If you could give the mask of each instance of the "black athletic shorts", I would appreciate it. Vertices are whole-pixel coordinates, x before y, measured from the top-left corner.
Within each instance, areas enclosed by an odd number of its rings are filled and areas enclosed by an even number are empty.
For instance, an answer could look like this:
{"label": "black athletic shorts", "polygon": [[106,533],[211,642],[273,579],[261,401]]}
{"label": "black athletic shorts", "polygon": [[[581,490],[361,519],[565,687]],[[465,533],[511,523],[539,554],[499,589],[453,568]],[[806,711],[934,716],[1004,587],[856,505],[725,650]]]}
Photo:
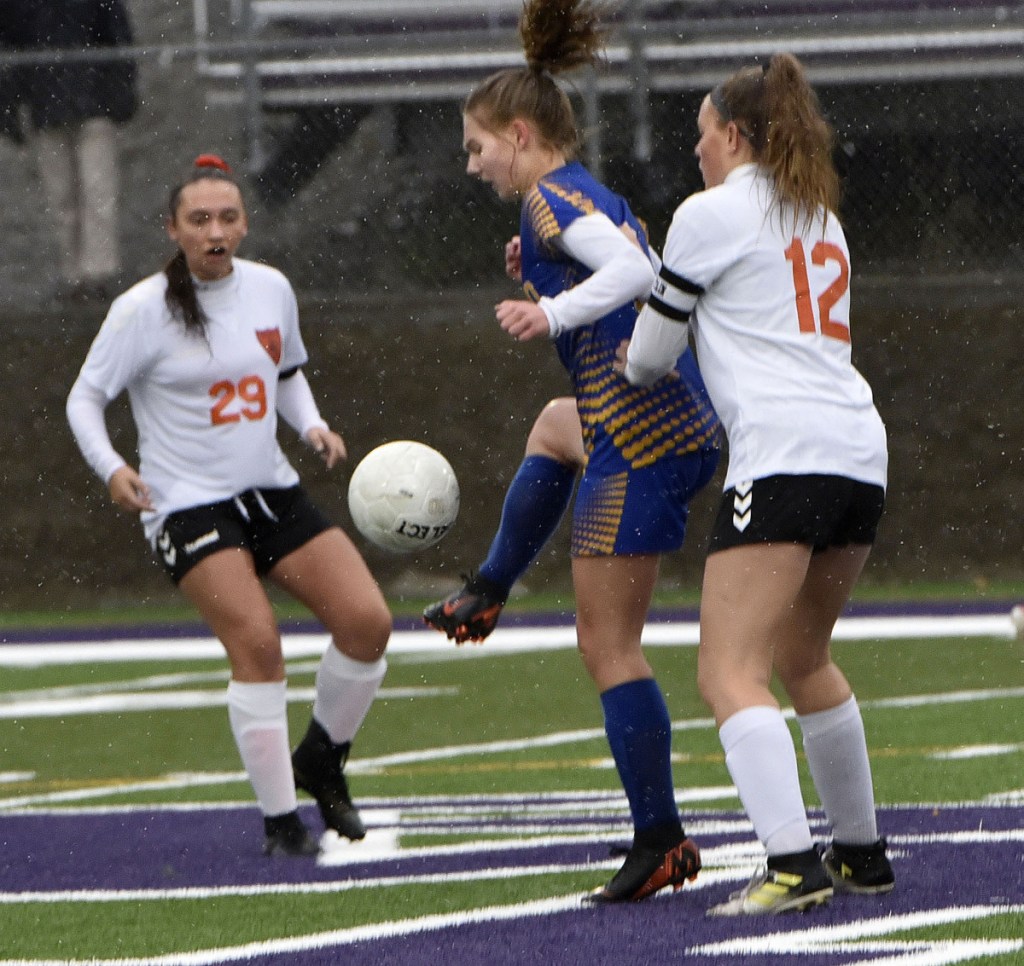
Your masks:
{"label": "black athletic shorts", "polygon": [[301,487],[297,485],[289,488],[264,488],[247,490],[231,499],[188,508],[169,514],[157,536],[155,551],[176,585],[188,571],[207,556],[227,548],[243,548],[251,552],[258,574],[264,575],[281,559],[333,525],[312,502]]}
{"label": "black athletic shorts", "polygon": [[880,486],[853,480],[842,476],[809,474],[805,475],[776,475],[737,485],[724,491],[709,543],[709,554],[742,545],[772,542],[785,542],[809,545],[816,551],[853,544],[870,544],[874,542],[884,503],[884,489]]}

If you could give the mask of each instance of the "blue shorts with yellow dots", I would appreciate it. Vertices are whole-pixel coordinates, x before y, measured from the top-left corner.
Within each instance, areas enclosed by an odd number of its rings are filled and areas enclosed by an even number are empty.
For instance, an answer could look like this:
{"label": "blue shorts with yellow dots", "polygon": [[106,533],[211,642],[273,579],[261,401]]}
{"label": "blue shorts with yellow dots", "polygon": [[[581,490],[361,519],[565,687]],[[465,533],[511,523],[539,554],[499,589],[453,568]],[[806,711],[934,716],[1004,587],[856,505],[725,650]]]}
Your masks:
{"label": "blue shorts with yellow dots", "polygon": [[588,467],[581,479],[574,506],[571,551],[573,557],[657,554],[678,550],[684,542],[690,499],[711,480],[717,468],[720,452],[718,446],[710,445],[692,453],[660,460],[652,465],[611,474],[599,474]]}

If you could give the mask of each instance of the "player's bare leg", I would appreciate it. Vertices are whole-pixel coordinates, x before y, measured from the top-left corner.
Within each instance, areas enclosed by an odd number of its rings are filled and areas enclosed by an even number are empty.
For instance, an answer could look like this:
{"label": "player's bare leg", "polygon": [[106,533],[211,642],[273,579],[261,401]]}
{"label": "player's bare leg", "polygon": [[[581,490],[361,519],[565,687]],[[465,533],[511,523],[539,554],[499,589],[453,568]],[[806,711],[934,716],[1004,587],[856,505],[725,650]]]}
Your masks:
{"label": "player's bare leg", "polygon": [[332,639],[317,671],[315,699],[307,731],[291,757],[296,786],[315,798],[326,826],[351,840],[364,837],[366,829],[351,798],[344,772],[353,741],[370,708],[386,672],[385,651],[392,627],[391,615],[379,587],[351,539],[337,527],[321,533],[277,563],[269,575],[274,582],[306,605],[328,630]]}

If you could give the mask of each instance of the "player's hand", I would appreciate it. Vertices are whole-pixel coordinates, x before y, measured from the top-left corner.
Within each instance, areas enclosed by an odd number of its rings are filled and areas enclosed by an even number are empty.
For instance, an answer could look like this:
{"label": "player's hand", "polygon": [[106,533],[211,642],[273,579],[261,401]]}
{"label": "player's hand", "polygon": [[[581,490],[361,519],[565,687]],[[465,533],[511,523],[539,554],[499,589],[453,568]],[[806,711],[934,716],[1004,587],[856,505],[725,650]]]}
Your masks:
{"label": "player's hand", "polygon": [[630,343],[630,339],[623,339],[616,348],[615,359],[612,366],[613,370],[620,375],[624,375],[627,361],[627,354]]}
{"label": "player's hand", "polygon": [[496,305],[496,317],[502,329],[518,341],[525,341],[540,337],[550,337],[551,331],[547,316],[537,303],[526,300],[506,300]]}
{"label": "player's hand", "polygon": [[347,458],[347,452],[345,444],[340,435],[324,427],[317,426],[310,429],[306,434],[306,440],[309,444],[320,456],[328,469],[332,469],[339,462]]}
{"label": "player's hand", "polygon": [[[627,362],[627,356],[630,343],[630,339],[623,339],[616,348],[615,359],[612,365],[612,370],[619,375],[625,377],[625,370]],[[677,380],[681,378],[679,371],[675,367],[657,381],[661,381],[665,379],[673,380]]]}
{"label": "player's hand", "polygon": [[132,467],[125,465],[116,470],[108,481],[108,489],[112,501],[119,507],[129,512],[138,513],[155,509],[151,501],[151,492],[149,487]]}
{"label": "player's hand", "polygon": [[640,250],[643,251],[643,247],[640,241],[638,234],[628,222],[623,222],[619,227],[621,232],[623,233],[628,240]]}
{"label": "player's hand", "polygon": [[520,236],[516,235],[505,245],[505,269],[507,276],[517,282],[521,283],[522,279],[521,250],[521,241]]}

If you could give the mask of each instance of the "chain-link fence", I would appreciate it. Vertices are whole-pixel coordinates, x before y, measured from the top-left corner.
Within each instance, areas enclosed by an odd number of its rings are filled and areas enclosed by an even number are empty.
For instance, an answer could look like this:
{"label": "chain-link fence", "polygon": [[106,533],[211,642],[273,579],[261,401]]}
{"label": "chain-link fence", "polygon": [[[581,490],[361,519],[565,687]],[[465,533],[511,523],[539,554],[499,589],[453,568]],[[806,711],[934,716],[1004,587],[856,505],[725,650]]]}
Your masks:
{"label": "chain-link fence", "polygon": [[[138,225],[159,215],[163,189],[192,151],[219,149],[251,175],[255,205],[270,214],[275,237],[262,243],[302,287],[320,288],[342,277],[349,289],[472,283],[493,269],[493,241],[515,221],[463,175],[459,102],[474,80],[521,57],[514,27],[520,0],[444,0],[435,4],[348,0],[133,0],[136,48],[0,54],[0,69],[34,57],[37,64],[130,57],[139,61],[142,110],[123,131],[122,229],[129,277],[148,267],[155,252],[151,239],[135,240]],[[843,2],[725,3],[625,0],[609,42],[608,64],[571,83],[588,137],[585,161],[630,198],[660,240],[678,200],[701,186],[693,152],[696,109],[710,82],[786,43],[804,58],[840,138],[839,161],[846,178],[845,218],[859,271],[940,275],[951,272],[1016,273],[1024,269],[1019,233],[1024,137],[1024,22],[1019,5]],[[0,141],[0,162],[15,174],[4,187],[4,217],[20,240],[0,263],[2,289],[29,297],[39,281],[39,256],[52,248],[30,141],[19,148]]]}

